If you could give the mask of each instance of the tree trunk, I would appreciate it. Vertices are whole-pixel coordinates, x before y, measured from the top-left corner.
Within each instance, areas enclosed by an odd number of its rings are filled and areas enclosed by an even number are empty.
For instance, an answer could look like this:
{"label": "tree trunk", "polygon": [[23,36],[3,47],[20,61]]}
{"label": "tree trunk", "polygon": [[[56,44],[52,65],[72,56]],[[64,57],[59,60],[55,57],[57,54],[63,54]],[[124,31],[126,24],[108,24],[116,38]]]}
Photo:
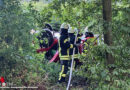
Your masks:
{"label": "tree trunk", "polygon": [[[103,13],[104,25],[103,24],[104,30],[104,43],[108,45],[109,46],[113,45],[112,44],[112,29],[111,25],[112,17],[112,11],[111,0],[102,0],[103,9]],[[106,52],[106,57],[108,65],[109,64],[113,64],[114,63],[114,59],[112,55],[110,53]]]}

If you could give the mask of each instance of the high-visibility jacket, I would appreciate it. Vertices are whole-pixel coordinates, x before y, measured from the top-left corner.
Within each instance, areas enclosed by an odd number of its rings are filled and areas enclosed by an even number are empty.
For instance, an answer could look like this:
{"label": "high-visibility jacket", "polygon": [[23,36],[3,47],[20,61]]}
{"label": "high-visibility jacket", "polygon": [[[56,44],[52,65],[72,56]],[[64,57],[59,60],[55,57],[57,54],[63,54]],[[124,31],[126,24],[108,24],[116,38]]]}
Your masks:
{"label": "high-visibility jacket", "polygon": [[87,45],[96,45],[97,43],[96,37],[92,37],[88,38],[86,42],[87,42]]}
{"label": "high-visibility jacket", "polygon": [[96,37],[87,37],[87,39],[84,44],[84,52],[83,50],[84,53],[89,51],[87,50],[93,48],[94,45],[97,45],[97,42]]}
{"label": "high-visibility jacket", "polygon": [[72,48],[73,48],[73,44],[71,44],[69,39],[67,29],[65,32],[65,29],[63,33],[62,31],[60,38],[59,39],[59,54],[60,60],[70,60],[69,53],[69,49]]}

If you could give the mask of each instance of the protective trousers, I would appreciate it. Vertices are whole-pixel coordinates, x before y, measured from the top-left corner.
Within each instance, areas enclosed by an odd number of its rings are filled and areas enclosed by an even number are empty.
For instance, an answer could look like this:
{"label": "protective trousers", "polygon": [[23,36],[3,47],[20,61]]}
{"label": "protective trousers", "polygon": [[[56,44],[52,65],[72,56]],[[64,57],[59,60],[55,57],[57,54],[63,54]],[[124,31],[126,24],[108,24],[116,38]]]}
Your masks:
{"label": "protective trousers", "polygon": [[58,80],[61,84],[61,82],[65,82],[65,78],[68,71],[68,67],[69,67],[70,60],[62,60],[60,61],[61,65],[61,71],[59,75],[59,80]]}

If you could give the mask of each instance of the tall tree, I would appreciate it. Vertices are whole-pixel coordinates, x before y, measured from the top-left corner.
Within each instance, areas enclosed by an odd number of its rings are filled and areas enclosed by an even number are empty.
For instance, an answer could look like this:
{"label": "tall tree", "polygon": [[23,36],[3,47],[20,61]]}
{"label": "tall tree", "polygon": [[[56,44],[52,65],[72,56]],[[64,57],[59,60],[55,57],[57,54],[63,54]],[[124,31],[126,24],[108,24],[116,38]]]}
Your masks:
{"label": "tall tree", "polygon": [[[113,42],[112,41],[112,28],[111,24],[112,18],[112,9],[111,2],[112,4],[111,0],[102,0],[103,10],[103,14],[104,24],[103,28],[104,26],[104,33],[105,31],[104,36],[104,43],[108,45],[109,46],[111,46]],[[111,54],[107,52],[106,51],[106,56],[108,64],[113,64],[114,63],[114,59],[112,55],[113,54]]]}

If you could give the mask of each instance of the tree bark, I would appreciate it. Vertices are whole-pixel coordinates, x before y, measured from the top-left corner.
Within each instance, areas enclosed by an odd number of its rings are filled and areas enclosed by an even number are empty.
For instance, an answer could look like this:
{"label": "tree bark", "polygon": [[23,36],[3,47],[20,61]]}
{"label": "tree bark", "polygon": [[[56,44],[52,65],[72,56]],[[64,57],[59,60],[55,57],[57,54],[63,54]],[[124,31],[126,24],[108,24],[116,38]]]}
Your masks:
{"label": "tree bark", "polygon": [[[111,27],[112,19],[112,11],[111,0],[102,0],[103,10],[103,14],[104,26],[103,24],[104,30],[104,43],[108,45],[109,46],[113,45],[112,44],[112,25]],[[111,54],[107,52],[106,53],[106,57],[108,65],[109,64],[113,64],[114,63],[114,59],[112,55],[113,54]]]}

